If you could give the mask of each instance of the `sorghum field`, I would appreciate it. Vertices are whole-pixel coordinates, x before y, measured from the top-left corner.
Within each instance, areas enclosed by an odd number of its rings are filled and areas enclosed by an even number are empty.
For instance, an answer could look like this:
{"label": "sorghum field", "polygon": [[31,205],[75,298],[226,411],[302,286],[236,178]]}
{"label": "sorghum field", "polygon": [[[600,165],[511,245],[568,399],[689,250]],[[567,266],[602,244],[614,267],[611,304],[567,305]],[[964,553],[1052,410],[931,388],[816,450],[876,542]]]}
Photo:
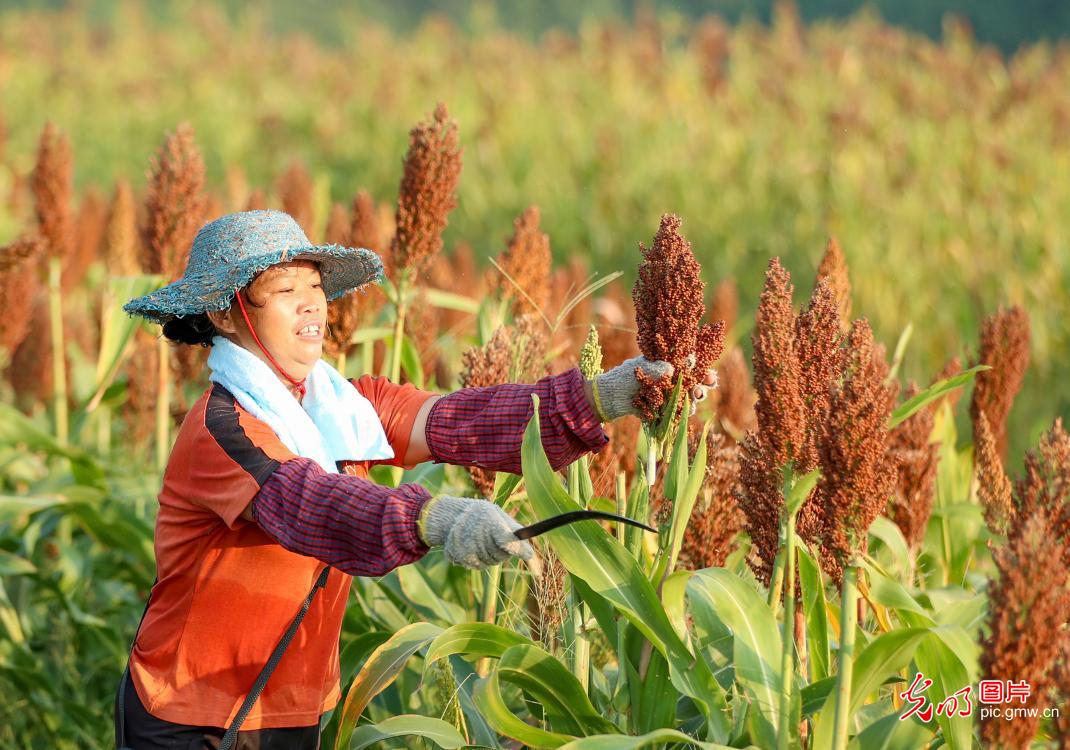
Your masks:
{"label": "sorghum field", "polygon": [[[0,16],[0,660],[0,745],[78,749],[110,745],[112,698],[154,574],[152,535],[160,473],[179,421],[206,386],[205,352],[175,349],[119,309],[124,301],[181,275],[195,231],[222,213],[266,206],[289,211],[313,240],[373,248],[385,258],[386,283],[332,304],[326,358],[351,377],[371,372],[433,390],[529,381],[578,365],[590,376],[639,353],[675,362],[680,380],[643,384],[643,416],[609,424],[610,445],[555,475],[530,424],[524,441],[523,477],[428,464],[403,474],[376,470],[381,483],[418,481],[433,492],[492,497],[524,523],[583,506],[623,513],[658,526],[659,534],[587,521],[540,536],[541,572],[515,560],[479,573],[446,564],[439,550],[380,579],[355,579],[341,645],[344,701],[329,716],[322,747],[661,748],[1070,748],[1070,438],[1062,423],[1070,396],[1070,49],[1035,44],[1004,58],[951,20],[937,43],[867,18],[804,27],[786,3],[770,28],[648,15],[524,41],[491,26],[470,37],[433,18],[405,37],[354,18],[346,45],[327,48],[304,36],[272,37],[254,13],[236,26],[206,8],[163,30],[130,3],[110,28],[90,28],[76,11]],[[688,419],[687,388],[713,363],[720,384]]]}

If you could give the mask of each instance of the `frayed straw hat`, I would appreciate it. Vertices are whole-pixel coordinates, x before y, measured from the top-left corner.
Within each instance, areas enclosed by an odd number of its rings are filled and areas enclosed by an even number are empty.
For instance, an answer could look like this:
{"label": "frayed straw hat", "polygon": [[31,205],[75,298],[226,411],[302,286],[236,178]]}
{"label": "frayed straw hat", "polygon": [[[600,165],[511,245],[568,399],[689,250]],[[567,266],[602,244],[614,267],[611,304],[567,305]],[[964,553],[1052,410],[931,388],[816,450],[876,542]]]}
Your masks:
{"label": "frayed straw hat", "polygon": [[175,282],[124,304],[124,311],[162,324],[174,318],[227,309],[236,290],[243,288],[260,272],[273,265],[298,260],[309,260],[318,263],[324,292],[329,301],[361,287],[371,281],[379,281],[383,274],[382,259],[372,250],[330,244],[313,245],[295,220],[284,212],[272,210],[256,210],[225,215],[203,226],[195,238],[184,275]]}

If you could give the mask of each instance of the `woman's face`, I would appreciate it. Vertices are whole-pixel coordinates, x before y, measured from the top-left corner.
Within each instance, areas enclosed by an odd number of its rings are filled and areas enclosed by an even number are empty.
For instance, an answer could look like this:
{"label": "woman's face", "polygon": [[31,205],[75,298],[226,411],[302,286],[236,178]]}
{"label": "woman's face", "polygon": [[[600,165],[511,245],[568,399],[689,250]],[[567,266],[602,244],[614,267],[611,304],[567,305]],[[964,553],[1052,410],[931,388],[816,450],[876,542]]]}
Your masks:
{"label": "woman's face", "polygon": [[[303,380],[321,356],[327,316],[327,303],[317,264],[306,260],[298,260],[273,266],[260,274],[241,292],[250,321],[261,343],[284,370],[294,379]],[[253,338],[236,301],[228,311],[208,315],[221,333],[265,362],[285,384],[291,385],[271,364]]]}

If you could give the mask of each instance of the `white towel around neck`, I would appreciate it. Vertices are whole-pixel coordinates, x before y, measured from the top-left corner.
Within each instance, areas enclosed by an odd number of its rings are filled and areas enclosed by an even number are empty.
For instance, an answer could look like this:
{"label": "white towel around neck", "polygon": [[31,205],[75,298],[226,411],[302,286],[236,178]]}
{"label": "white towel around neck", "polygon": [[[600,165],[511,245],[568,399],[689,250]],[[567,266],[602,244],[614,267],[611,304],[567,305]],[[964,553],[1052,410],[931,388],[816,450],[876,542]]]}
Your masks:
{"label": "white towel around neck", "polygon": [[313,367],[306,380],[306,394],[300,403],[267,364],[251,352],[221,336],[215,336],[207,364],[210,370],[209,380],[225,387],[246,410],[269,425],[288,448],[295,454],[315,460],[328,472],[338,473],[337,461],[388,459],[395,457],[373,404],[333,367],[321,358]]}

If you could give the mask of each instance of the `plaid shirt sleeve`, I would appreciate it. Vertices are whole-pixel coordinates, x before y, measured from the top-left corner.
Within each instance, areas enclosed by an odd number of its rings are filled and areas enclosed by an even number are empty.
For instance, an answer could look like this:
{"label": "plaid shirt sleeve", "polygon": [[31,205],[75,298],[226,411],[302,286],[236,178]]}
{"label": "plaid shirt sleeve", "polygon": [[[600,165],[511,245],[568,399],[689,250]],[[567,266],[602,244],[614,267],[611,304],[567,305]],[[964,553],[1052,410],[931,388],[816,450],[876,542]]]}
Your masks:
{"label": "plaid shirt sleeve", "polygon": [[521,470],[521,448],[524,431],[533,414],[532,393],[538,394],[540,401],[539,411],[542,443],[550,463],[556,472],[588,452],[597,452],[610,441],[584,392],[582,374],[577,367],[565,372],[543,378],[534,384],[508,384],[460,389],[441,398],[430,408],[425,431],[429,451],[435,462],[477,467],[519,474]]}
{"label": "plaid shirt sleeve", "polygon": [[312,459],[297,457],[282,463],[265,482],[253,500],[252,514],[258,526],[287,550],[318,559],[350,575],[381,576],[398,567],[419,560],[430,549],[418,535],[417,524],[421,510],[430,497],[428,490],[411,482],[392,489],[352,475],[327,473]]}

